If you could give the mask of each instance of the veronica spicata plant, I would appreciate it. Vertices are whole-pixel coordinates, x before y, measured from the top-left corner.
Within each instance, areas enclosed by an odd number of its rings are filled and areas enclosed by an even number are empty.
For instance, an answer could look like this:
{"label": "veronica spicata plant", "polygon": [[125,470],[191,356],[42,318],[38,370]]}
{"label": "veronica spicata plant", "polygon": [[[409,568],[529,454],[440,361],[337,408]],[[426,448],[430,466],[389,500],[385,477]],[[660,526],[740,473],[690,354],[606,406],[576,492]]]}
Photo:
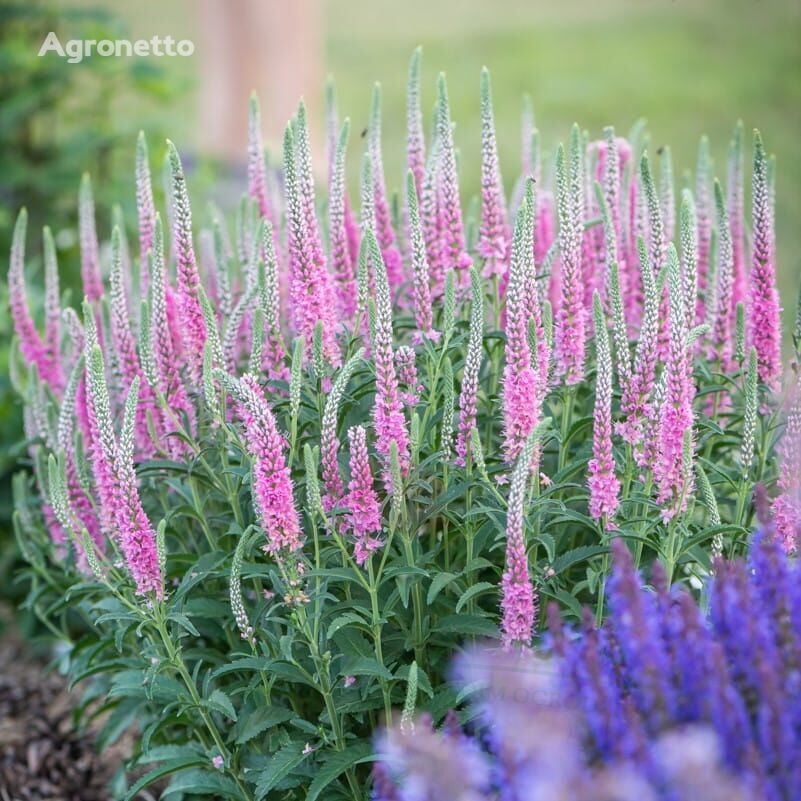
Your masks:
{"label": "veronica spicata plant", "polygon": [[[109,231],[109,259],[100,248],[90,179],[81,184],[79,214],[85,299],[80,310],[61,305],[55,249],[46,244],[44,334],[26,299],[26,212],[18,215],[9,270],[11,309],[17,334],[12,376],[25,405],[27,462],[15,480],[17,534],[29,564],[30,605],[65,646],[63,660],[74,681],[88,679],[87,708],[105,714],[101,746],[134,726],[138,743],[129,767],[141,775],[122,796],[170,776],[169,792],[243,799],[366,798],[375,727],[416,688],[418,706],[438,721],[459,700],[445,678],[451,652],[476,637],[498,637],[507,648],[526,647],[537,635],[544,600],[555,600],[577,621],[587,603],[602,617],[611,538],[629,539],[637,566],[661,559],[668,577],[697,591],[718,556],[744,553],[753,516],[750,498],[757,479],[774,493],[780,540],[788,551],[798,547],[798,401],[787,411],[773,396],[781,381],[770,162],[758,136],[754,147],[753,236],[746,238],[739,191],[713,192],[709,164],[700,164],[696,192],[684,190],[677,218],[669,159],[654,177],[640,124],[624,140],[609,128],[595,141],[577,126],[549,157],[526,111],[522,173],[509,200],[503,187],[488,72],[480,77],[482,164],[459,164],[444,75],[439,77],[431,137],[423,136],[420,51],[414,53],[409,74],[407,175],[388,187],[381,156],[381,91],[375,87],[361,168],[360,204],[354,207],[345,181],[350,125],[339,121],[332,85],[327,92],[327,187],[315,180],[304,105],[286,127],[281,159],[265,162],[256,99],[250,105],[247,188],[237,213],[234,237],[217,208],[198,216],[177,149],[170,143],[163,170],[168,191],[165,209],[155,208],[146,138],[135,148],[138,252],[131,252],[122,226]],[[465,215],[458,171],[481,174],[481,200]],[[741,345],[722,352],[716,324],[724,308]]]}

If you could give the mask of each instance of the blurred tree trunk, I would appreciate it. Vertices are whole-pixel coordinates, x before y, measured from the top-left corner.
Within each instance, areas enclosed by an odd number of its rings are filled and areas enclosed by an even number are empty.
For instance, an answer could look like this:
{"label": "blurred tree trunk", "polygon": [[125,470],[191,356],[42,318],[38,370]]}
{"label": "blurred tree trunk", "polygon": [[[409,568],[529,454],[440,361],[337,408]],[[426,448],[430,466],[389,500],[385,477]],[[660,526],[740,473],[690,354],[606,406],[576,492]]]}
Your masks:
{"label": "blurred tree trunk", "polygon": [[196,50],[200,71],[199,104],[197,141],[202,151],[231,162],[244,161],[246,150],[248,96],[255,89],[261,105],[263,131],[266,142],[273,146],[280,144],[285,124],[294,111],[301,96],[305,98],[312,120],[316,120],[323,90],[321,67],[323,0],[202,0],[196,5],[200,35]]}

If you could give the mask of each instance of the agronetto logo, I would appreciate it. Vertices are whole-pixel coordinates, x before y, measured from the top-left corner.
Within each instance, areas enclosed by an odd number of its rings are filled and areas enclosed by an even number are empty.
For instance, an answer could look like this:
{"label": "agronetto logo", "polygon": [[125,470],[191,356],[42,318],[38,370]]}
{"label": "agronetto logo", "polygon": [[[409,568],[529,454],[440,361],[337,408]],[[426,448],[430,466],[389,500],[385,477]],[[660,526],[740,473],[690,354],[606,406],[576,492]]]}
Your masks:
{"label": "agronetto logo", "polygon": [[95,55],[103,57],[166,57],[187,57],[193,55],[195,48],[194,42],[187,39],[177,40],[171,36],[154,36],[149,39],[128,40],[124,39],[100,39],[71,39],[62,43],[55,32],[50,31],[41,46],[37,56],[42,57],[52,52],[72,63],[79,63],[84,59]]}

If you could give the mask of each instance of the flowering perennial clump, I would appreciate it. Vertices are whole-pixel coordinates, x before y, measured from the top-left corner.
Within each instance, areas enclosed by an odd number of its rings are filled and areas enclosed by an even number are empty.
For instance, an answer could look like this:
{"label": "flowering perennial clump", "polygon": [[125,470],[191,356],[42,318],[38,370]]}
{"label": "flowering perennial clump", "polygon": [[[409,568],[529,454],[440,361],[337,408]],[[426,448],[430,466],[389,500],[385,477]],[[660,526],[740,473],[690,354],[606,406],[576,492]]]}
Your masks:
{"label": "flowering perennial clump", "polygon": [[[741,587],[725,561],[748,552],[757,484],[776,520],[755,556],[777,565],[777,548],[794,554],[801,536],[801,429],[796,375],[782,368],[773,207],[775,174],[759,134],[754,137],[752,236],[746,230],[744,130],[736,127],[727,174],[715,180],[707,142],[702,140],[695,178],[676,201],[669,148],[650,156],[642,123],[624,137],[608,126],[597,141],[574,125],[567,147],[544,142],[526,104],[519,160],[498,150],[488,70],[477,83],[481,163],[457,158],[464,131],[453,124],[444,75],[438,77],[430,126],[419,49],[409,64],[405,174],[392,176],[383,166],[381,92],[375,88],[361,155],[359,205],[347,188],[350,121],[339,118],[333,84],[326,89],[326,180],[318,182],[311,159],[313,138],[302,103],[286,128],[282,158],[264,154],[256,98],[247,115],[247,182],[232,231],[221,210],[190,205],[192,182],[171,142],[166,145],[164,207],[157,208],[151,183],[151,156],[143,133],[134,145],[136,234],[117,211],[110,226],[84,177],[78,199],[82,313],[60,296],[58,237],[44,230],[43,309],[28,301],[33,259],[26,255],[26,211],[17,219],[7,277],[15,337],[9,372],[24,404],[25,458],[14,483],[18,543],[30,566],[31,606],[66,643],[81,629],[82,640],[62,657],[74,677],[91,677],[90,698],[109,698],[104,743],[136,721],[140,735],[131,764],[139,788],[173,773],[171,791],[239,799],[367,798],[374,731],[411,694],[435,724],[461,702],[446,680],[450,654],[467,640],[497,637],[505,660],[522,659],[541,634],[538,610],[555,601],[573,625],[587,617],[582,659],[567,658],[581,688],[602,681],[626,726],[617,731],[605,717],[589,724],[600,754],[612,743],[635,754],[640,731],[668,738],[647,747],[668,781],[686,781],[668,729],[688,721],[665,661],[680,636],[660,629],[679,624],[691,594],[712,598],[713,622],[730,620],[728,587]],[[720,661],[739,666],[718,700],[757,720],[751,753],[765,760],[767,737],[778,738],[766,777],[786,772],[787,723],[778,698],[793,690],[794,672],[762,670],[713,648],[703,677],[720,675]],[[444,739],[419,723],[414,748],[433,760],[464,752],[469,769],[457,771],[468,798],[494,779],[453,725]],[[637,569],[660,563],[666,575],[654,600],[645,600],[630,568],[609,579],[610,543],[629,541]],[[556,716],[553,742],[584,764],[569,723]],[[710,714],[726,770],[734,761],[721,717]],[[630,701],[609,694],[625,666]],[[480,183],[480,197],[467,204],[465,177]],[[522,162],[508,197],[501,175]],[[696,735],[712,764],[716,746],[704,732]],[[388,747],[408,754],[410,740],[389,736]],[[764,712],[747,707],[763,692]],[[735,698],[747,680],[745,707]],[[378,770],[375,787],[392,779]]]}

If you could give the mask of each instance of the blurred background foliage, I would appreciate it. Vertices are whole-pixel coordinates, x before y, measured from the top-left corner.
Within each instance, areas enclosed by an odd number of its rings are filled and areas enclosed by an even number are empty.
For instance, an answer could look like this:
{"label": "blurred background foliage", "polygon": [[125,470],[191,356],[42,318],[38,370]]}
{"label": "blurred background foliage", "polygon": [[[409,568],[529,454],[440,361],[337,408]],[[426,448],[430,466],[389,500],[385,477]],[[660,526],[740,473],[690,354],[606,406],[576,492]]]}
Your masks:
{"label": "blurred background foliage", "polygon": [[[708,133],[719,177],[724,178],[726,149],[736,120],[742,119],[748,132],[757,125],[778,161],[777,216],[780,291],[789,328],[801,274],[801,5],[795,0],[566,0],[554,4],[524,0],[294,0],[290,2],[247,0],[64,0],[0,0],[0,249],[7,254],[14,217],[23,204],[30,212],[27,275],[34,304],[40,296],[39,228],[46,221],[56,233],[63,288],[77,290],[76,195],[82,172],[92,173],[101,240],[109,235],[112,203],[121,203],[129,227],[135,222],[133,172],[135,134],[141,127],[148,135],[157,189],[165,135],[177,142],[189,173],[195,215],[202,224],[205,201],[212,194],[230,209],[243,189],[247,92],[258,88],[268,142],[278,151],[280,133],[293,104],[302,93],[311,111],[318,172],[323,175],[323,85],[327,73],[335,76],[341,116],[352,118],[350,173],[354,188],[372,84],[377,79],[383,86],[385,169],[390,190],[400,188],[404,160],[406,67],[413,47],[424,45],[424,106],[433,107],[436,73],[447,73],[465,204],[479,190],[479,70],[486,64],[491,70],[502,167],[509,190],[519,170],[521,100],[530,95],[548,159],[575,120],[596,136],[610,122],[624,135],[639,116],[647,119],[653,149],[670,144],[679,186],[694,165],[698,138]],[[90,58],[74,65],[52,55],[39,59],[38,49],[50,29],[64,39],[141,38],[170,35],[197,43],[190,58]],[[6,357],[11,336],[4,271],[0,273],[0,537],[8,539],[9,479],[21,433],[19,408],[9,391]],[[231,118],[229,142],[210,141],[209,129],[217,117]]]}

